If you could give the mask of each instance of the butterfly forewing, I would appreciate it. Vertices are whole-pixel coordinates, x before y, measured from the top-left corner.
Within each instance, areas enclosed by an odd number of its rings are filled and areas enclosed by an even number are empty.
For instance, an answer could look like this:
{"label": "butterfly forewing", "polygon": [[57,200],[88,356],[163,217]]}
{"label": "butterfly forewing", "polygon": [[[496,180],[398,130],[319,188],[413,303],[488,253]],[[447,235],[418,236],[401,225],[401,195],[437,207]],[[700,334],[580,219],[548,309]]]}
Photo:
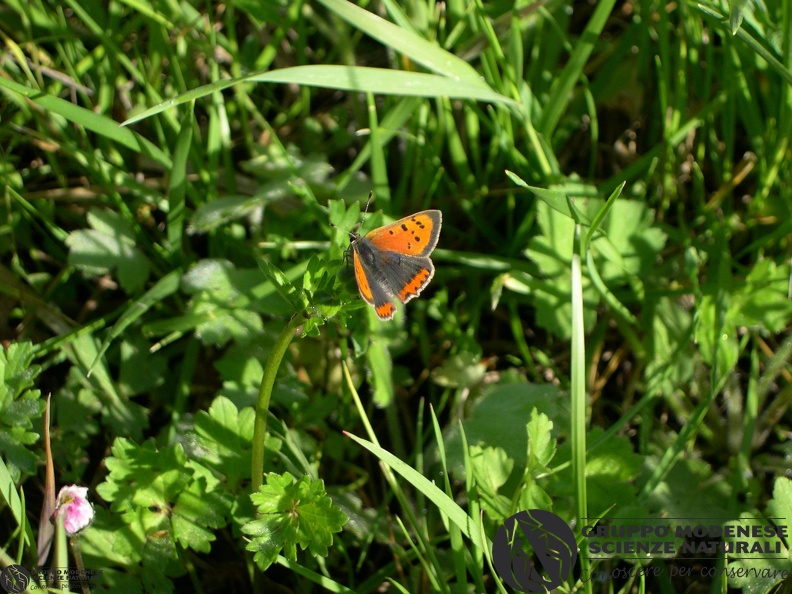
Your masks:
{"label": "butterfly forewing", "polygon": [[379,228],[372,231],[365,236],[376,248],[414,256],[428,256],[437,244],[442,223],[442,216],[440,210],[426,210],[415,214]]}

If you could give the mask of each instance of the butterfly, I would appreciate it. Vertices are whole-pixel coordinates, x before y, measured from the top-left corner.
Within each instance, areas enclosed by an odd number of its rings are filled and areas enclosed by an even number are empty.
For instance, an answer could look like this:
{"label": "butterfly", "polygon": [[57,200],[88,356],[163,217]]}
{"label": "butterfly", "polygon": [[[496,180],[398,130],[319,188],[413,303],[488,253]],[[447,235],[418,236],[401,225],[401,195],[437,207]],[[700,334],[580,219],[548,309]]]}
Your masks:
{"label": "butterfly", "polygon": [[373,230],[363,236],[351,231],[349,235],[355,275],[360,293],[364,300],[373,306],[378,317],[383,320],[391,320],[396,310],[393,297],[404,303],[419,295],[434,276],[434,266],[429,256],[437,244],[442,224],[442,216],[440,210],[425,210]]}

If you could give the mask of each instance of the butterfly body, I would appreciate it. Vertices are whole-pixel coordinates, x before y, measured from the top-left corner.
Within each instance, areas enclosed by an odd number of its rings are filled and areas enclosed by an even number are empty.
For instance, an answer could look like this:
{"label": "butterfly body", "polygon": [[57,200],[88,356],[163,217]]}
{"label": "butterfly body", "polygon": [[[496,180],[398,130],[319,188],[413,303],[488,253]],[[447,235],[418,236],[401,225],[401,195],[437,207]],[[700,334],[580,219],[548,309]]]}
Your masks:
{"label": "butterfly body", "polygon": [[442,216],[440,210],[425,210],[374,230],[363,236],[356,233],[349,233],[355,275],[360,293],[364,300],[373,305],[378,316],[384,320],[391,319],[395,313],[394,297],[404,303],[419,295],[434,276],[434,266],[429,256],[437,244],[442,223]]}

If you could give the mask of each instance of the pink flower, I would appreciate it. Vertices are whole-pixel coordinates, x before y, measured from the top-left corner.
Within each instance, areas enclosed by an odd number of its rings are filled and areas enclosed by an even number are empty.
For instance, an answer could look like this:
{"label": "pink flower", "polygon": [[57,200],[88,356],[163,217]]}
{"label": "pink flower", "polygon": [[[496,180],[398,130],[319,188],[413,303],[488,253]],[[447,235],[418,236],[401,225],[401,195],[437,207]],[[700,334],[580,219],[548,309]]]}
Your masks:
{"label": "pink flower", "polygon": [[94,511],[92,506],[86,499],[88,488],[74,485],[62,487],[57,498],[56,509],[53,515],[53,519],[57,518],[59,515],[63,515],[64,526],[68,535],[71,536],[82,530],[90,524],[94,516]]}

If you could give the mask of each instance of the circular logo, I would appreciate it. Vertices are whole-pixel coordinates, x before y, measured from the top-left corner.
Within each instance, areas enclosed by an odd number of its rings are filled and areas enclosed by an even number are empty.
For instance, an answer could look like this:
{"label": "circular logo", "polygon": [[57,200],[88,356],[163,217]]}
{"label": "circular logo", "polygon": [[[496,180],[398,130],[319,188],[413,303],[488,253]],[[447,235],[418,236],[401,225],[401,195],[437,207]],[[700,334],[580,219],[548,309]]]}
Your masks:
{"label": "circular logo", "polygon": [[498,530],[493,541],[492,555],[495,568],[503,581],[516,590],[523,592],[545,592],[559,587],[569,576],[577,560],[577,547],[573,531],[560,517],[549,511],[535,509],[516,513],[510,517]]}
{"label": "circular logo", "polygon": [[0,587],[10,594],[19,594],[26,590],[31,580],[30,576],[26,569],[19,565],[12,564],[0,571]]}

